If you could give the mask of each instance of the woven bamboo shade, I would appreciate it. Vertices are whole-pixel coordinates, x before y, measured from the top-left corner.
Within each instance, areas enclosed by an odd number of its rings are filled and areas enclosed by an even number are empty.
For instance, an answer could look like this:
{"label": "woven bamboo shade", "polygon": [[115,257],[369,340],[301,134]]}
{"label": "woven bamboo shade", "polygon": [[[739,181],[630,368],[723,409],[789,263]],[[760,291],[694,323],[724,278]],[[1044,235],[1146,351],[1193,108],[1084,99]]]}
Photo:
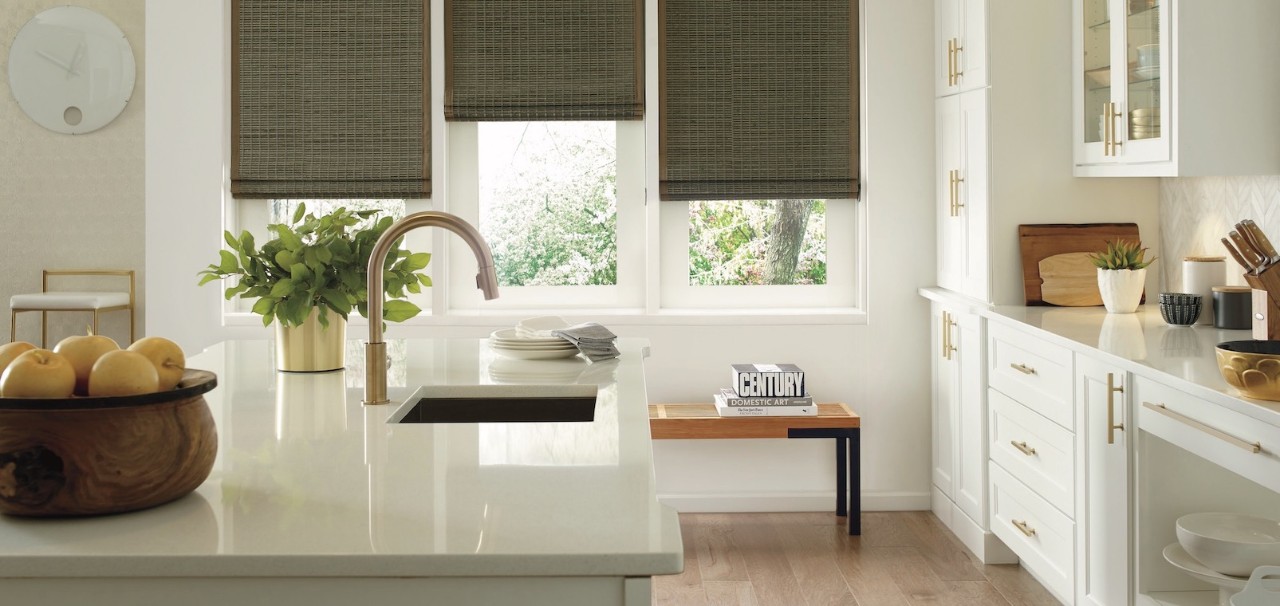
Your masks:
{"label": "woven bamboo shade", "polygon": [[819,198],[857,198],[859,189],[857,0],[807,0],[803,3],[762,0],[660,0],[660,198],[666,200],[705,200]]}
{"label": "woven bamboo shade", "polygon": [[430,196],[428,85],[428,0],[234,0],[232,6],[232,194],[244,198],[413,198]]}
{"label": "woven bamboo shade", "polygon": [[643,117],[643,1],[637,0],[445,0],[446,63],[444,111],[446,120],[470,121],[614,120],[639,119]]}

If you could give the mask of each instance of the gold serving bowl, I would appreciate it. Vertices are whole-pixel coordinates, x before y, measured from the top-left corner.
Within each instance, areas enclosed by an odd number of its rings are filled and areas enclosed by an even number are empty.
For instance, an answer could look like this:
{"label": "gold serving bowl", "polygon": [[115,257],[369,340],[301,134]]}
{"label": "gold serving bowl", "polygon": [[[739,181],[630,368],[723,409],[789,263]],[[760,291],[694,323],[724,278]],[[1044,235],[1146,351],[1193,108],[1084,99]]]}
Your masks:
{"label": "gold serving bowl", "polygon": [[1215,350],[1220,372],[1228,384],[1240,391],[1243,396],[1250,398],[1275,401],[1280,401],[1280,340],[1246,340],[1219,343]]}
{"label": "gold serving bowl", "polygon": [[217,435],[214,420],[203,394],[216,387],[216,375],[208,371],[187,369],[176,389],[132,396],[56,398],[0,398],[0,513],[27,516],[82,516],[124,512],[160,505],[190,493],[208,477],[216,457]]}

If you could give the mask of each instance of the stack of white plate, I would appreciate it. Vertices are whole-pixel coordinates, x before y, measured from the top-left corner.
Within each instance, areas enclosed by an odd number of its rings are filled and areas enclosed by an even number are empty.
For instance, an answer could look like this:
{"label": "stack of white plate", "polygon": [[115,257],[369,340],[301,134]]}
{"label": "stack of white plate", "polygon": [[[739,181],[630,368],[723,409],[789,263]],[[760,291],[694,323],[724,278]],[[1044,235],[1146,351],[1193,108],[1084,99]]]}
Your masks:
{"label": "stack of white plate", "polygon": [[489,340],[491,349],[505,356],[520,359],[532,360],[566,358],[579,354],[578,348],[567,340],[557,337],[524,337],[517,335],[515,329],[501,329],[492,333]]}

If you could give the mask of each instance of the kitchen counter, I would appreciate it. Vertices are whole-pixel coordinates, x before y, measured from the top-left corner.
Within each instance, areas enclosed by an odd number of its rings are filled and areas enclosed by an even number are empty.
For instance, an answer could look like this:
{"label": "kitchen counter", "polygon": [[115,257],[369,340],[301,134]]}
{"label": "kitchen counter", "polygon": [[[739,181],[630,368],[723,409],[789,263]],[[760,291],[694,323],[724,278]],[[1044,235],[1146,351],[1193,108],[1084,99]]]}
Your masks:
{"label": "kitchen counter", "polygon": [[[1160,380],[1172,387],[1270,424],[1280,426],[1280,403],[1246,398],[1224,381],[1217,367],[1215,347],[1220,342],[1252,339],[1251,331],[1217,329],[1211,325],[1169,326],[1163,320],[1156,304],[1141,305],[1135,314],[1110,314],[1102,307],[988,306],[974,300],[962,299],[971,302],[968,309],[994,322],[1033,332],[1046,340],[1083,354],[1106,357],[1108,361],[1125,370]],[[960,298],[946,290],[929,288],[919,291],[927,299],[955,303]]]}
{"label": "kitchen counter", "polygon": [[[10,599],[28,589],[33,597],[76,578],[224,579],[387,580],[377,602],[392,603],[393,586],[405,588],[407,600],[425,590],[441,597],[464,585],[466,599],[500,600],[477,584],[457,585],[460,580],[481,578],[517,603],[552,603],[566,595],[561,587],[542,601],[538,592],[564,579],[581,579],[624,597],[620,603],[647,600],[648,576],[680,572],[683,552],[676,514],[656,501],[642,361],[649,349],[645,340],[619,340],[622,358],[592,365],[580,357],[553,361],[518,361],[497,356],[480,340],[390,340],[389,405],[362,406],[363,348],[349,341],[347,370],[328,373],[276,373],[271,341],[223,342],[188,360],[188,367],[215,371],[220,385],[206,396],[220,432],[218,455],[212,474],[193,494],[150,510],[96,518],[30,519],[0,516],[0,589]],[[388,419],[419,385],[573,383],[598,385],[599,394],[593,423],[388,424]],[[328,588],[315,598],[333,602],[355,598],[340,585],[313,585]],[[233,588],[221,596],[262,595]],[[513,577],[526,580],[505,585],[493,579]],[[603,579],[615,579],[617,587],[600,585]],[[404,585],[412,579],[438,582]]]}

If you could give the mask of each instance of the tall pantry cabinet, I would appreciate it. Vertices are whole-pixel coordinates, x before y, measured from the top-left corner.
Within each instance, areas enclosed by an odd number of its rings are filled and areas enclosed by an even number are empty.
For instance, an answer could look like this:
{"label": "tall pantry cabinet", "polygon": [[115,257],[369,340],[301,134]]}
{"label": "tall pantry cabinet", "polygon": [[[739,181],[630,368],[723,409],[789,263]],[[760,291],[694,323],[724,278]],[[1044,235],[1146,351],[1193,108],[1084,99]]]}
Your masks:
{"label": "tall pantry cabinet", "polygon": [[[1154,179],[1086,179],[1073,177],[1072,3],[1013,0],[935,0],[935,192],[938,288],[931,289],[934,427],[932,509],[978,557],[989,563],[1017,561],[1015,555],[992,533],[990,520],[986,383],[987,327],[976,311],[989,304],[1022,304],[1024,300],[1017,225],[1037,223],[1138,222],[1144,245],[1158,248],[1157,184]],[[940,354],[948,344],[962,349],[948,358]],[[1149,290],[1155,291],[1158,272],[1150,272]]]}

